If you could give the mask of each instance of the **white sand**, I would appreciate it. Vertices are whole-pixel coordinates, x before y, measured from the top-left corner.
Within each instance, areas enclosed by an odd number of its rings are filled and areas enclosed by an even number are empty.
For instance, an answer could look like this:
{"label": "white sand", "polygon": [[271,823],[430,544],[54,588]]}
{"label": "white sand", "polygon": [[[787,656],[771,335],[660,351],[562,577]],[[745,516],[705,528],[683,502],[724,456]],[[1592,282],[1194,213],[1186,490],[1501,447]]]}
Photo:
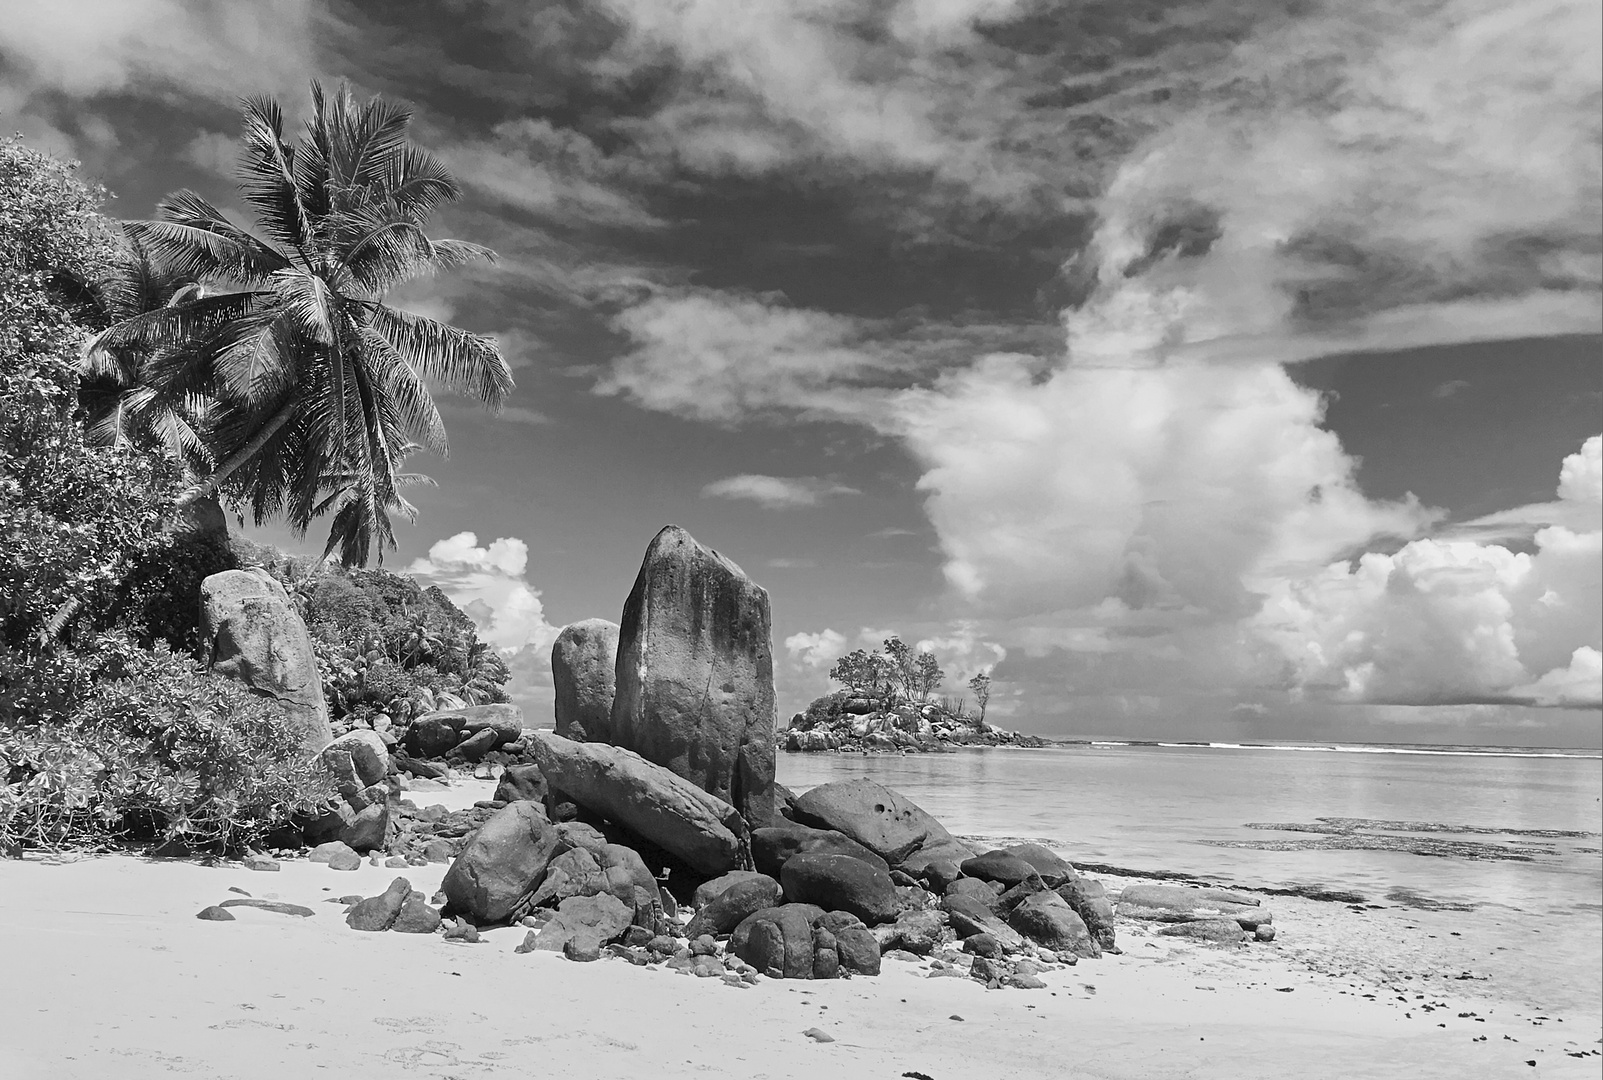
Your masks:
{"label": "white sand", "polygon": [[[966,978],[924,978],[923,967],[889,960],[883,976],[821,983],[765,980],[746,990],[611,959],[582,965],[548,953],[514,954],[523,929],[490,930],[483,945],[348,930],[332,895],[379,892],[398,872],[432,894],[444,867],[340,872],[296,859],[275,873],[108,856],[0,862],[0,954],[6,958],[0,989],[0,1077],[13,1080],[191,1075],[208,1078],[293,1078],[314,1076],[523,1077],[899,1077],[916,1070],[936,1080],[991,1077],[1201,1078],[1598,1076],[1599,1058],[1571,1059],[1563,1049],[1596,1049],[1596,1021],[1539,1022],[1456,991],[1484,985],[1434,982],[1425,993],[1447,1006],[1430,1014],[1387,999],[1370,982],[1308,970],[1322,942],[1374,925],[1334,904],[1276,903],[1283,944],[1225,951],[1155,939],[1140,927],[1120,924],[1124,954],[1045,974],[1048,991],[988,991]],[[196,911],[230,897],[229,886],[316,908],[308,919],[238,908],[235,923],[198,922]],[[820,1045],[802,1034],[817,1026],[837,1041]],[[420,805],[445,799],[418,792]]]}

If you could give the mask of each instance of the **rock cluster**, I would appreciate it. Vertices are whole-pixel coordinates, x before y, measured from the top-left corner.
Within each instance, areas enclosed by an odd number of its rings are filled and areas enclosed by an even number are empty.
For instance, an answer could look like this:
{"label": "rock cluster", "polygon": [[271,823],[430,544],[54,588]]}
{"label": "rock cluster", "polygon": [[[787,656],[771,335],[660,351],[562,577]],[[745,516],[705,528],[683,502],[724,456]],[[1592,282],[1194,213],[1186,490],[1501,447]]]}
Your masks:
{"label": "rock cluster", "polygon": [[1038,737],[1008,731],[952,711],[938,703],[870,698],[842,689],[814,700],[805,711],[794,715],[780,742],[786,752],[852,751],[949,752],[960,746],[995,746],[1040,747],[1048,744]]}

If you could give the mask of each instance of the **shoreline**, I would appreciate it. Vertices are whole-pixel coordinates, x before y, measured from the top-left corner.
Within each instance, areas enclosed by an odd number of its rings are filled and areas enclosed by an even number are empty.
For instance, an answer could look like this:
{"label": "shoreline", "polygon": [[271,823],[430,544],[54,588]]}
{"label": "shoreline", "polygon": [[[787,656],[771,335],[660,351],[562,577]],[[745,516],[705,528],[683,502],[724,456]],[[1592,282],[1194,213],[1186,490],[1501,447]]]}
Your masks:
{"label": "shoreline", "polygon": [[[763,980],[746,990],[610,960],[576,965],[550,953],[514,954],[522,928],[488,928],[480,945],[350,931],[331,896],[379,891],[397,874],[432,893],[445,866],[337,871],[296,857],[275,873],[248,872],[240,863],[154,860],[113,853],[0,862],[0,942],[11,965],[31,975],[0,984],[0,1005],[17,1023],[0,1046],[0,1073],[30,1080],[181,1075],[240,1078],[355,1074],[377,1065],[429,1077],[640,1076],[892,1077],[914,1072],[939,1080],[973,1076],[1144,1078],[1286,1076],[1455,1078],[1472,1075],[1596,1076],[1601,1023],[1595,1011],[1529,1003],[1541,980],[1511,954],[1488,967],[1463,962],[1477,953],[1467,914],[1272,895],[1278,940],[1228,950],[1156,935],[1156,926],[1119,918],[1119,954],[1040,974],[1046,990],[988,990],[969,979],[937,975],[928,960],[887,959],[882,975],[829,982]],[[237,907],[235,923],[202,923],[194,913],[231,895],[230,888],[313,908],[308,919]],[[485,796],[489,782],[460,779],[444,790],[402,794],[417,805],[466,806]],[[1111,890],[1158,879],[1089,867]],[[820,1029],[835,1041],[814,1042],[807,1030]]]}

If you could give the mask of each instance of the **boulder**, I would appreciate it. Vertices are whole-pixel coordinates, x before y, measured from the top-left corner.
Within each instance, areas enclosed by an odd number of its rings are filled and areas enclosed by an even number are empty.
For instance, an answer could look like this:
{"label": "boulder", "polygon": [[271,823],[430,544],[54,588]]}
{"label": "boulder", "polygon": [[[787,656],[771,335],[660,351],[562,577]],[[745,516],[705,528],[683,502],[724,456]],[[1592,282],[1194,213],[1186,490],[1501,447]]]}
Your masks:
{"label": "boulder", "polygon": [[357,728],[335,739],[319,752],[319,759],[328,770],[341,794],[348,798],[357,791],[382,782],[390,771],[390,759],[388,749],[379,735],[370,729]]}
{"label": "boulder", "polygon": [[459,757],[468,763],[478,763],[495,747],[497,740],[497,732],[489,729],[482,729],[464,738],[450,752],[451,756]]}
{"label": "boulder", "polygon": [[852,856],[882,870],[889,870],[886,860],[841,832],[788,823],[754,830],[750,839],[752,859],[758,871],[775,878],[780,876],[784,863],[797,854],[831,854]]}
{"label": "boulder", "polygon": [[397,917],[390,927],[392,931],[401,933],[432,934],[438,929],[442,921],[439,912],[425,901],[414,896],[406,901]]}
{"label": "boulder", "polygon": [[419,760],[404,752],[391,751],[391,760],[396,772],[405,772],[416,778],[431,780],[445,778],[448,774],[448,769],[445,765],[435,762]]}
{"label": "boulder", "polygon": [[699,909],[684,931],[686,937],[694,939],[704,934],[721,935],[730,933],[748,917],[758,911],[778,906],[780,901],[780,884],[765,875],[754,875],[724,888],[712,901]]}
{"label": "boulder", "polygon": [[328,863],[337,855],[352,854],[356,853],[347,845],[337,840],[318,844],[311,851],[308,856],[309,861],[313,863]]}
{"label": "boulder", "polygon": [[813,931],[817,909],[806,904],[788,904],[762,909],[746,917],[731,933],[728,950],[770,978],[811,979],[813,970]]}
{"label": "boulder", "polygon": [[998,891],[991,885],[976,878],[960,878],[945,889],[945,897],[968,897],[996,913],[998,906]]}
{"label": "boulder", "polygon": [[562,901],[555,916],[542,928],[535,942],[535,949],[551,951],[563,951],[570,940],[591,937],[600,945],[618,938],[632,924],[633,910],[631,906],[608,894],[602,893],[594,896],[571,897]]}
{"label": "boulder", "polygon": [[895,887],[887,872],[850,856],[821,854],[796,855],[784,863],[781,876],[785,896],[791,903],[813,903],[825,909],[848,911],[869,925],[894,921],[900,910]]}
{"label": "boulder", "polygon": [[461,737],[449,720],[437,714],[426,714],[412,722],[408,728],[403,742],[408,754],[420,759],[441,759],[456,746]]}
{"label": "boulder", "polygon": [[346,914],[347,925],[357,931],[380,932],[391,929],[411,895],[411,885],[407,878],[397,876],[383,894],[364,899],[351,907]]}
{"label": "boulder", "polygon": [[1069,904],[1054,892],[1042,890],[1027,897],[1014,908],[1009,917],[1009,925],[1033,941],[1051,950],[1072,952],[1076,956],[1092,958],[1101,956],[1101,951],[1084,922]]}
{"label": "boulder", "polygon": [[691,902],[692,906],[698,909],[710,903],[725,890],[742,881],[757,880],[771,882],[777,892],[778,883],[774,876],[750,870],[735,870],[700,884],[695,888]]}
{"label": "boulder", "polygon": [[440,719],[449,724],[458,735],[459,739],[474,735],[481,731],[488,730],[495,733],[495,745],[503,745],[520,739],[524,724],[522,710],[516,705],[508,703],[491,703],[438,710],[424,714],[417,719]]}
{"label": "boulder", "polygon": [[899,948],[918,955],[927,955],[942,944],[943,933],[948,923],[948,915],[943,911],[931,910],[903,911],[893,923],[877,928],[875,936],[882,951]]}
{"label": "boulder", "polygon": [[946,897],[944,901],[950,923],[958,938],[966,939],[976,934],[984,933],[990,935],[1005,950],[1014,951],[1024,946],[1023,936],[996,916],[989,908],[970,897],[960,895]]}
{"label": "boulder", "polygon": [[449,912],[468,915],[475,924],[502,923],[512,917],[541,883],[550,860],[558,852],[561,840],[536,803],[515,802],[494,813],[467,843],[446,872],[442,884]]}
{"label": "boulder", "polygon": [[1217,944],[1239,944],[1249,935],[1233,918],[1205,918],[1189,921],[1172,923],[1162,926],[1158,931],[1159,935],[1183,938]]}
{"label": "boulder", "polygon": [[1250,930],[1273,921],[1269,913],[1262,908],[1257,898],[1245,893],[1233,890],[1163,885],[1130,885],[1120,895],[1116,910],[1118,915],[1136,919],[1164,922],[1186,922],[1200,919],[1229,918],[1236,920],[1243,928]]}
{"label": "boulder", "polygon": [[1115,949],[1115,910],[1112,904],[1106,897],[1101,882],[1076,875],[1055,890],[1081,917],[1094,938],[1103,949]]}
{"label": "boulder", "polygon": [[1048,887],[1055,888],[1077,877],[1077,872],[1072,865],[1044,845],[1032,843],[1007,846],[1002,850],[1006,853],[1018,857],[1031,865]]}
{"label": "boulder", "polygon": [[339,832],[339,838],[355,852],[370,852],[384,847],[389,833],[390,812],[387,797],[379,801],[369,803],[347,816],[342,814],[344,822]]}
{"label": "boulder", "polygon": [[775,712],[769,596],[733,562],[696,542],[685,529],[668,525],[651,541],[622,615],[616,664],[617,682],[611,720],[611,741],[659,764],[734,807],[752,827],[768,825],[774,816]]}
{"label": "boulder", "polygon": [[881,967],[881,951],[875,938],[867,928],[860,925],[849,925],[831,929],[836,939],[836,947],[840,968],[860,975],[879,975]]}
{"label": "boulder", "polygon": [[201,639],[212,670],[239,680],[253,692],[274,702],[308,751],[318,752],[332,742],[332,731],[310,636],[280,583],[261,567],[248,570],[230,570],[208,576],[201,584]]}
{"label": "boulder", "polygon": [[619,625],[603,619],[591,619],[565,626],[553,644],[551,658],[555,697],[555,734],[576,741],[611,742],[611,719],[616,683],[615,671],[619,637]]}
{"label": "boulder", "polygon": [[1019,856],[1000,850],[992,850],[965,860],[959,866],[965,876],[983,881],[998,882],[1009,887],[1034,879],[1040,881],[1040,876],[1033,865]]}
{"label": "boulder", "polygon": [[953,838],[937,820],[900,794],[866,778],[822,784],[797,797],[792,813],[799,823],[840,832],[873,851],[890,865],[918,877],[925,876],[918,871],[932,862],[959,853],[959,863],[974,854]]}
{"label": "boulder", "polygon": [[547,784],[537,765],[529,764],[507,766],[502,773],[492,797],[493,800],[509,803],[520,801],[543,803],[547,792]]}
{"label": "boulder", "polygon": [[674,856],[702,874],[717,875],[740,866],[743,823],[733,807],[667,769],[625,749],[596,743],[579,743],[545,732],[531,732],[528,737],[530,748],[550,785],[593,813],[622,826]]}

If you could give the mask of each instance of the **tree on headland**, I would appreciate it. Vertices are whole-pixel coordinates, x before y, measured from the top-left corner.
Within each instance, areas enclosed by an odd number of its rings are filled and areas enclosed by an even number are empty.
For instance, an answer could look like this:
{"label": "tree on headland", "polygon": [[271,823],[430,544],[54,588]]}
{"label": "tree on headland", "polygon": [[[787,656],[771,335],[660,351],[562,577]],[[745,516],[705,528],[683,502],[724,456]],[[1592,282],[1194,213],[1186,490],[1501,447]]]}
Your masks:
{"label": "tree on headland", "polygon": [[983,724],[987,705],[990,696],[991,680],[989,673],[982,671],[969,680],[969,687],[979,708],[978,724]]}
{"label": "tree on headland", "polygon": [[915,658],[913,668],[914,681],[920,697],[927,699],[936,691],[944,680],[944,674],[933,654],[926,651],[920,651]]}
{"label": "tree on headland", "polygon": [[249,506],[258,525],[281,515],[298,534],[323,514],[333,514],[326,550],[355,566],[396,545],[389,514],[414,515],[399,488],[419,478],[401,470],[403,458],[420,447],[445,452],[446,432],[428,386],[432,382],[497,407],[512,388],[511,372],[491,339],[384,304],[387,292],[422,275],[494,257],[477,244],[429,238],[423,227],[436,209],[460,196],[460,187],[440,160],[408,139],[410,111],[378,97],[359,104],[344,85],[331,97],[312,84],[313,115],[297,142],[286,140],[281,107],[269,98],[247,98],[238,174],[241,197],[255,214],[260,236],[239,228],[211,203],[187,189],[164,198],[156,220],[125,223],[127,234],[160,273],[201,287],[177,291],[161,305],[121,319],[96,337],[86,352],[85,371],[106,371],[110,357],[138,353],[140,379],[156,398],[210,402],[204,437],[214,467],[179,499],[182,505],[222,492]]}

